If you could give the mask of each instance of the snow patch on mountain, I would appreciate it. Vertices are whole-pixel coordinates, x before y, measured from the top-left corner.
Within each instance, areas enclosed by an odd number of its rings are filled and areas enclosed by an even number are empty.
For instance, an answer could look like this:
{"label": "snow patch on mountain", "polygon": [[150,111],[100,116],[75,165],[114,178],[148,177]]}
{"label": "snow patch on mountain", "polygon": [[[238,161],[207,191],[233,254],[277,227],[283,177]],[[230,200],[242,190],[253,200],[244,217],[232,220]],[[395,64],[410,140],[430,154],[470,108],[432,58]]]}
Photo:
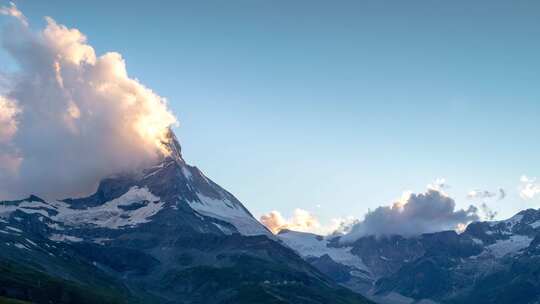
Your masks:
{"label": "snow patch on mountain", "polygon": [[38,201],[23,201],[18,204],[14,204],[6,202],[0,202],[0,218],[7,218],[14,212],[18,210],[25,213],[30,214],[37,213],[46,216],[50,216],[46,209],[51,209],[52,207],[48,205]]}
{"label": "snow patch on mountain", "polygon": [[48,238],[52,241],[59,242],[80,242],[84,240],[82,239],[74,236],[58,234],[53,234]]}
{"label": "snow patch on mountain", "polygon": [[232,224],[238,231],[241,235],[270,235],[270,232],[260,223],[256,220],[240,205],[236,204],[228,199],[227,198],[219,199],[212,198],[198,193],[198,201],[193,201],[189,202],[189,206],[198,213],[205,216],[215,218]]}
{"label": "snow patch on mountain", "polygon": [[181,168],[183,175],[187,178],[185,179],[192,180],[193,178],[192,173],[185,167],[187,166],[182,166]]}
{"label": "snow patch on mountain", "polygon": [[217,223],[212,223],[221,230],[224,234],[229,235],[230,235],[234,233],[229,229],[226,227],[224,227],[224,226]]}
{"label": "snow patch on mountain", "polygon": [[540,220],[539,220],[537,221],[536,221],[532,223],[528,224],[533,228],[535,229],[539,227],[540,227]]}
{"label": "snow patch on mountain", "polygon": [[26,250],[30,250],[30,248],[29,248],[24,245],[20,243],[16,243],[13,245],[17,248]]}
{"label": "snow patch on mountain", "polygon": [[49,227],[55,229],[60,227],[58,223],[68,226],[84,226],[88,225],[112,229],[117,229],[125,227],[133,227],[143,223],[149,222],[151,217],[159,212],[164,207],[164,203],[160,201],[160,198],[154,195],[146,188],[132,187],[128,192],[117,198],[101,205],[84,209],[74,209],[68,204],[62,201],[54,201],[49,203],[45,203],[38,201],[24,201],[17,204],[9,203],[5,202],[0,205],[0,217],[8,218],[10,214],[16,211],[20,211],[28,214],[32,214],[36,213],[48,218],[54,223],[48,223]]}
{"label": "snow patch on mountain", "polygon": [[22,230],[19,229],[14,227],[8,226],[4,227],[8,230],[13,231],[17,233],[22,233]]}
{"label": "snow patch on mountain", "polygon": [[506,220],[499,221],[495,221],[489,222],[489,225],[493,227],[501,224],[501,223],[505,224],[506,228],[507,228],[511,230],[514,226],[522,221],[524,215],[518,214]]}
{"label": "snow patch on mountain", "polygon": [[286,245],[294,250],[304,258],[313,257],[320,257],[326,254],[336,262],[362,270],[369,271],[365,264],[363,262],[360,257],[354,255],[350,252],[353,247],[330,247],[328,240],[320,236],[314,234],[294,231],[287,230],[278,234],[278,238],[283,241]]}
{"label": "snow patch on mountain", "polygon": [[[130,190],[120,197],[98,206],[80,210],[78,209],[71,209],[65,202],[55,202],[54,204],[59,214],[53,217],[54,220],[58,221],[70,226],[93,225],[100,227],[114,229],[125,227],[132,227],[149,222],[151,217],[156,214],[164,207],[164,203],[160,202],[160,198],[154,195],[146,188],[132,187]],[[128,207],[133,206],[133,208]]]}
{"label": "snow patch on mountain", "polygon": [[508,239],[500,240],[493,244],[486,246],[484,253],[488,253],[498,258],[505,256],[509,254],[517,254],[521,250],[529,246],[533,238],[523,235],[511,235]]}

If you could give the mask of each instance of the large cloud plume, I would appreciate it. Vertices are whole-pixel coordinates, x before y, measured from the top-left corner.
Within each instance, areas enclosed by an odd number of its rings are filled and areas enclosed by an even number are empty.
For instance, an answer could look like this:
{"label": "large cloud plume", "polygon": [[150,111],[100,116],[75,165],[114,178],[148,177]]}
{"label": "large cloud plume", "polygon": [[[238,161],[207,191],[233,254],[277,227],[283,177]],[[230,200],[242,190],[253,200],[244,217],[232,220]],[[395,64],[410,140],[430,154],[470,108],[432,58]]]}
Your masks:
{"label": "large cloud plume", "polygon": [[15,18],[2,32],[2,45],[18,64],[19,68],[6,82],[12,85],[0,98],[0,198],[12,198],[33,193],[54,198],[86,194],[93,191],[99,179],[104,176],[151,163],[165,152],[163,142],[169,127],[176,124],[176,119],[167,108],[166,101],[136,80],[127,75],[125,63],[120,54],[111,52],[98,56],[80,31],[58,24],[51,18],[46,18],[47,26],[41,31],[36,33],[31,31],[23,14],[13,4],[0,9],[0,13]]}
{"label": "large cloud plume", "polygon": [[478,209],[472,205],[465,209],[456,210],[455,201],[440,191],[429,187],[427,192],[418,194],[410,193],[406,193],[401,200],[397,201],[390,206],[381,206],[374,210],[367,213],[364,220],[355,225],[349,233],[342,237],[342,241],[347,242],[351,242],[363,236],[370,235],[382,236],[383,235],[393,235],[397,234],[405,236],[412,236],[427,233],[453,229],[458,230],[462,229],[467,224],[473,221],[479,220]]}

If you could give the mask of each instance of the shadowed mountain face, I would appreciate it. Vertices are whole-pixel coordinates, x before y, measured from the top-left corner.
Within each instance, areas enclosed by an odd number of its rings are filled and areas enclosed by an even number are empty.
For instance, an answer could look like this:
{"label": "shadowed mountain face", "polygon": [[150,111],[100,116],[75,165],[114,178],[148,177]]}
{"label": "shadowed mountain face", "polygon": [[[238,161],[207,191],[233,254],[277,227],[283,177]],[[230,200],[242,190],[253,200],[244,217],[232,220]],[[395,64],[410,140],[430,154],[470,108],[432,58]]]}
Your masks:
{"label": "shadowed mountain face", "polygon": [[0,297],[13,298],[36,303],[368,303],[364,298],[341,287],[299,257],[294,251],[283,245],[263,226],[259,223],[235,197],[204,176],[197,168],[186,164],[181,155],[180,146],[171,132],[170,153],[153,167],[106,178],[100,184],[95,194],[85,198],[45,201],[35,196],[23,200],[0,203]]}
{"label": "shadowed mountain face", "polygon": [[338,282],[370,297],[375,301],[382,303],[466,303],[539,303],[540,296],[540,210],[528,209],[505,221],[471,223],[461,235],[451,230],[408,238],[397,236],[377,237],[367,236],[348,244],[342,244],[338,237],[327,239],[304,233],[285,231],[277,236],[295,250],[320,271],[332,276]]}

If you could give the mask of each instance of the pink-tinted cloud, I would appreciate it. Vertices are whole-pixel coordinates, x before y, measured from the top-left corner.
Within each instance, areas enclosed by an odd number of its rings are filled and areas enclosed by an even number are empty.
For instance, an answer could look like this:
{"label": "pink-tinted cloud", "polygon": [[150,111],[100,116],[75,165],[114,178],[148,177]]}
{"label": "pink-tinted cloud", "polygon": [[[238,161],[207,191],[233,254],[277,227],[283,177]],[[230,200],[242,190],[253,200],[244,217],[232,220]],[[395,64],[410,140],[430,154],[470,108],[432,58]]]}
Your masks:
{"label": "pink-tinted cloud", "polygon": [[291,218],[285,218],[279,211],[272,211],[260,217],[260,222],[264,224],[267,228],[275,234],[279,233],[282,230],[290,230],[313,233],[321,235],[344,233],[355,221],[353,218],[337,218],[333,219],[327,224],[322,224],[317,217],[308,211],[301,209],[295,209]]}

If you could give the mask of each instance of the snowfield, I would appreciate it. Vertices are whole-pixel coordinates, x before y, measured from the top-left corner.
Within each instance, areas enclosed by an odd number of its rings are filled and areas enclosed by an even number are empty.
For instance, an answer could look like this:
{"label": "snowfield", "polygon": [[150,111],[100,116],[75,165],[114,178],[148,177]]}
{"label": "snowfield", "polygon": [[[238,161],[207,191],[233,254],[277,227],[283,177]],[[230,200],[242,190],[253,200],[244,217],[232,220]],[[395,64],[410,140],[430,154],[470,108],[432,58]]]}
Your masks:
{"label": "snowfield", "polygon": [[[189,202],[189,206],[194,210],[200,214],[206,216],[218,219],[231,224],[237,229],[240,234],[245,235],[270,235],[270,232],[265,227],[249,214],[247,210],[240,205],[234,203],[227,199],[216,199],[208,197],[198,193],[199,201],[193,201]],[[215,225],[226,234],[230,234],[230,231],[221,225]]]}
{"label": "snowfield", "polygon": [[500,240],[493,244],[486,246],[485,251],[481,254],[490,254],[497,258],[499,258],[511,254],[513,255],[519,253],[519,251],[528,247],[533,239],[533,238],[527,236],[521,235],[511,235],[508,239],[504,240]]}
{"label": "snowfield", "polygon": [[[118,229],[128,227],[134,227],[140,224],[149,222],[151,217],[158,213],[164,207],[164,203],[160,201],[160,198],[154,195],[146,188],[133,187],[127,192],[118,198],[95,207],[91,207],[84,209],[75,209],[65,202],[60,201],[56,201],[49,203],[45,203],[38,201],[24,201],[17,204],[0,204],[0,218],[8,218],[10,214],[16,211],[20,211],[29,214],[39,214],[55,223],[47,223],[51,229],[62,230],[61,226],[70,226],[74,227],[91,226],[113,229]],[[51,235],[51,240],[60,241],[76,241],[73,237],[58,235]],[[15,230],[12,226],[6,228]]]}
{"label": "snowfield", "polygon": [[328,240],[320,236],[314,234],[292,231],[286,231],[278,235],[278,238],[283,241],[286,245],[300,254],[303,258],[312,257],[320,257],[326,254],[331,257],[334,261],[344,265],[354,267],[360,270],[369,271],[365,264],[363,262],[360,257],[354,255],[350,252],[353,247],[328,247],[329,243]]}
{"label": "snowfield", "polygon": [[53,203],[59,213],[51,219],[70,226],[93,225],[104,228],[117,229],[124,227],[132,227],[149,222],[151,217],[158,213],[164,206],[159,197],[155,196],[146,188],[133,187],[126,193],[118,198],[98,206],[80,210],[70,208],[66,203],[60,202]]}

